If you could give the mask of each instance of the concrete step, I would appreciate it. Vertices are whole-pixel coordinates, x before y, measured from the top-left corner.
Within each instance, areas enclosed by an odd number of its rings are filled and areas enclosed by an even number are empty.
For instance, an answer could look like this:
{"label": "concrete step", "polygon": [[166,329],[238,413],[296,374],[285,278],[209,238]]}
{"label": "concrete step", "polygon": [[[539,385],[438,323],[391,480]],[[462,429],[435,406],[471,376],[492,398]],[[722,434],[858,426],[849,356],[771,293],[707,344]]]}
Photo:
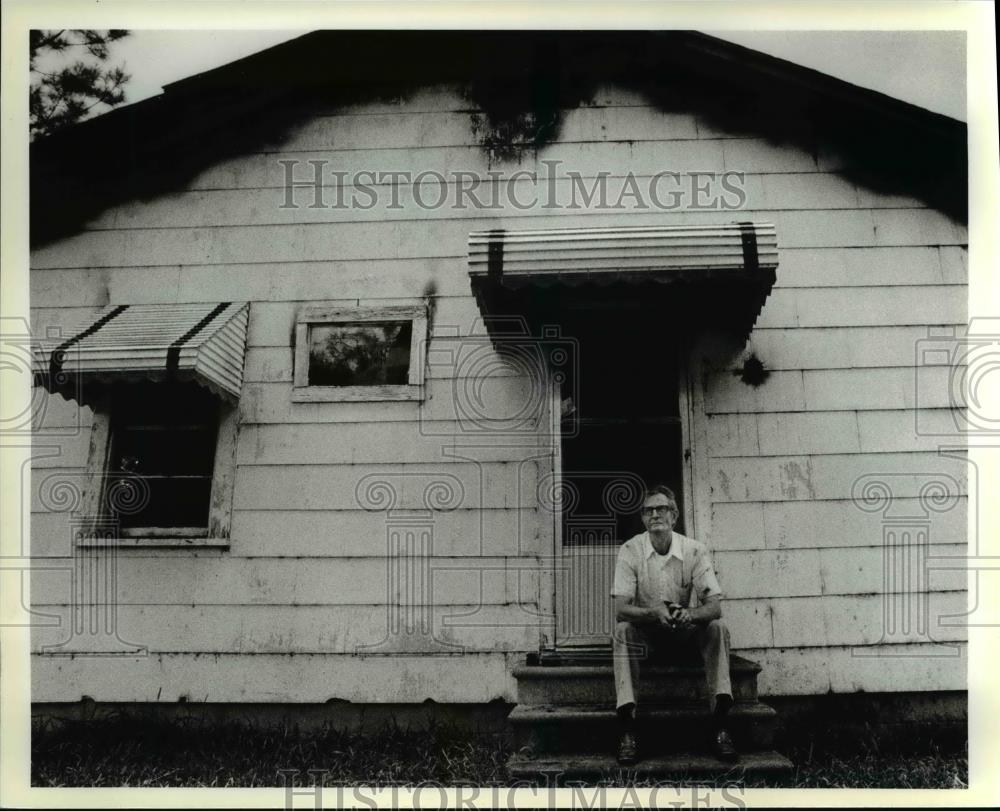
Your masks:
{"label": "concrete step", "polygon": [[574,780],[605,781],[612,784],[628,784],[637,780],[680,779],[691,777],[712,777],[736,780],[747,774],[781,775],[793,770],[793,763],[775,750],[741,754],[737,763],[723,762],[708,754],[697,752],[687,752],[647,757],[636,764],[626,768],[618,765],[613,755],[570,755],[534,757],[516,753],[507,763],[508,774],[512,780],[535,781],[547,786],[564,785]]}
{"label": "concrete step", "polygon": [[[517,705],[507,718],[513,729],[515,744],[518,749],[526,748],[535,754],[561,752],[614,752],[620,732],[616,714],[610,705],[535,705]],[[708,750],[713,727],[707,705],[700,703],[643,707],[637,723],[637,732],[644,750],[652,754],[697,749]],[[759,702],[736,704],[730,709],[728,727],[739,751],[768,749],[773,745],[778,718],[774,709]]]}
{"label": "concrete step", "polygon": [[[583,665],[534,665],[526,664],[515,667],[513,673],[518,682],[518,704],[588,704],[613,706],[615,701],[613,670],[610,663]],[[639,703],[664,705],[671,703],[688,703],[705,697],[705,678],[702,666],[693,664],[649,665],[642,668],[639,689]],[[761,669],[757,663],[738,656],[730,656],[730,671],[734,697],[737,702],[755,702],[757,698],[757,675]]]}

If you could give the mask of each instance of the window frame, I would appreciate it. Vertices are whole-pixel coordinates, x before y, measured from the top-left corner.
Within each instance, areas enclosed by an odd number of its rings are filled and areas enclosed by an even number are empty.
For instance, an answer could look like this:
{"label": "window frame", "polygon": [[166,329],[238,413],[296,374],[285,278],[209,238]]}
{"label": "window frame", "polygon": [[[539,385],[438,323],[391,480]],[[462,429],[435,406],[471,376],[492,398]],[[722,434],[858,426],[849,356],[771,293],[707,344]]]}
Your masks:
{"label": "window frame", "polygon": [[117,528],[115,537],[108,537],[109,517],[106,501],[113,433],[112,429],[114,402],[109,391],[89,402],[93,413],[87,468],[87,479],[82,496],[81,511],[85,523],[76,537],[76,545],[80,547],[97,546],[207,548],[228,548],[231,525],[239,418],[239,407],[225,398],[220,398],[218,422],[206,527],[149,527]]}
{"label": "window frame", "polygon": [[[293,402],[360,402],[383,401],[422,401],[424,397],[425,377],[424,350],[427,334],[428,315],[426,305],[394,306],[359,306],[352,307],[310,306],[301,308],[296,316],[295,333],[293,385],[291,398]],[[315,325],[349,324],[387,321],[411,321],[410,356],[407,384],[393,384],[341,386],[308,385],[309,368],[310,328]]]}

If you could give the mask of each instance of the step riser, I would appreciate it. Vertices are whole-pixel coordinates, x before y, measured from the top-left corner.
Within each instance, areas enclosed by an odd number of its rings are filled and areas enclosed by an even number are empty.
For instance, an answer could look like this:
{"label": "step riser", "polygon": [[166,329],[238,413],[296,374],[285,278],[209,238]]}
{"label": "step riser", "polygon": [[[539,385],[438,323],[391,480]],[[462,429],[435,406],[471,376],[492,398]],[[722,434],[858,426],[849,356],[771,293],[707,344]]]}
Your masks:
{"label": "step riser", "polygon": [[[575,704],[589,704],[614,706],[616,699],[613,680],[609,679],[567,677],[560,679],[518,679],[518,703],[527,705],[548,704],[558,705]],[[703,700],[706,688],[702,679],[677,678],[667,681],[655,681],[639,682],[639,703],[662,704]],[[742,702],[754,702],[758,700],[756,678],[739,678],[732,681],[734,700]]]}
{"label": "step riser", "polygon": [[[615,721],[601,720],[586,721],[514,724],[514,739],[518,752],[523,747],[534,753],[580,753],[600,751],[614,752],[621,731]],[[663,724],[639,722],[637,729],[642,750],[649,753],[667,753],[698,749],[709,751],[711,736],[710,719],[695,719],[687,718],[670,723],[669,734],[664,734]],[[746,752],[772,748],[777,725],[777,716],[769,718],[732,718],[728,726],[738,750]]]}
{"label": "step riser", "polygon": [[737,780],[741,775],[756,774],[785,775],[792,771],[793,765],[787,758],[774,751],[762,751],[741,757],[737,764],[724,764],[708,756],[675,755],[645,758],[634,766],[624,769],[616,765],[612,756],[581,756],[566,758],[531,758],[515,754],[507,764],[508,774],[513,781],[533,781],[546,786],[571,785],[573,780],[609,781],[611,785],[626,785],[637,779],[653,780],[695,776],[716,777],[725,775]]}

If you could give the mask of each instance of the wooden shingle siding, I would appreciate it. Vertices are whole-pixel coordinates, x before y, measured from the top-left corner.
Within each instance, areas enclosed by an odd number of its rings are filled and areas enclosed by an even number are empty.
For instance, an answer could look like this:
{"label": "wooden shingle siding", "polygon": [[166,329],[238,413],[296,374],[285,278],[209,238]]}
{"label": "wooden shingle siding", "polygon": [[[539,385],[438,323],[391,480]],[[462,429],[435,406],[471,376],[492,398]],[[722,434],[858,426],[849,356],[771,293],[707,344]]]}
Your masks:
{"label": "wooden shingle siding", "polygon": [[[920,516],[920,488],[927,475],[952,477],[960,490],[957,507],[927,518],[932,555],[964,555],[967,538],[965,465],[937,454],[936,440],[915,433],[915,414],[944,431],[954,422],[944,369],[930,371],[930,389],[915,391],[916,347],[932,327],[966,323],[967,229],[906,194],[878,194],[836,173],[844,161],[826,149],[800,150],[745,133],[721,131],[690,114],[660,112],[637,94],[605,87],[591,105],[565,114],[558,142],[497,165],[475,141],[468,103],[451,90],[433,87],[406,100],[324,111],[281,142],[218,164],[173,193],[116,207],[95,216],[82,232],[34,251],[30,279],[34,330],[70,323],[110,303],[251,301],[230,545],[227,550],[119,549],[120,634],[151,649],[149,657],[34,657],[34,701],[105,700],[327,701],[483,701],[515,697],[511,666],[551,634],[552,516],[537,505],[537,485],[547,466],[544,413],[512,442],[480,430],[476,461],[445,458],[444,448],[477,436],[455,401],[473,380],[449,365],[429,365],[424,403],[291,403],[292,330],[298,308],[319,302],[350,306],[418,303],[431,281],[437,289],[430,350],[453,347],[456,336],[484,335],[467,276],[467,237],[474,230],[635,225],[703,225],[755,219],[775,223],[779,242],[777,282],[743,351],[729,358],[693,358],[696,535],[714,550],[735,645],[764,664],[760,689],[772,693],[962,689],[964,657],[938,658],[918,635],[882,638],[882,515],[861,511],[852,500],[853,483],[866,474],[891,474],[899,509]],[[324,160],[329,170],[504,172],[478,187],[482,199],[542,189],[548,161],[562,161],[554,187],[565,200],[573,184],[565,172],[578,172],[587,187],[604,171],[613,195],[628,171],[644,182],[661,172],[745,172],[746,207],[737,211],[541,209],[501,211],[416,207],[407,183],[397,190],[404,208],[309,208],[311,190],[297,189],[298,208],[283,208],[285,171],[279,160],[296,160],[295,178],[311,178],[310,160]],[[357,646],[379,641],[386,624],[389,555],[387,514],[360,509],[354,487],[368,474],[400,481],[401,509],[423,509],[422,490],[408,474],[453,475],[465,492],[456,510],[433,513],[434,626],[465,652],[442,655],[425,639],[393,640],[381,655],[358,655]],[[34,443],[58,453],[36,463],[36,478],[84,473],[91,413],[57,397],[46,399]],[[496,357],[486,340],[479,349],[491,369],[483,396],[497,418],[537,395],[531,376]],[[46,510],[35,493],[32,504],[32,553],[72,568],[68,515]],[[961,611],[966,596],[961,573],[931,572],[930,617]],[[63,572],[35,574],[32,595],[37,610],[67,615]],[[758,389],[733,374],[752,351],[771,373]],[[964,628],[935,629],[936,639],[964,640]],[[39,629],[34,644],[58,641],[60,629]],[[518,169],[538,173],[542,181],[508,180]],[[860,651],[918,655],[880,659],[855,655]],[[336,181],[327,175],[323,195],[332,203]],[[439,194],[432,180],[423,190],[431,201]],[[81,637],[77,651],[101,643]]]}

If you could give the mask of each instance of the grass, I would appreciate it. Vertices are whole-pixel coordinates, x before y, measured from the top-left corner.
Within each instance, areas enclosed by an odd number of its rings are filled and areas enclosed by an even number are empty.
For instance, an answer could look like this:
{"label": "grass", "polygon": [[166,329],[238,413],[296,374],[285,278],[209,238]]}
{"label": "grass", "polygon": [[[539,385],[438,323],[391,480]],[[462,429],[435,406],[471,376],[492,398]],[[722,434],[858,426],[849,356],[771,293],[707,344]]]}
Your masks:
{"label": "grass", "polygon": [[[326,729],[308,732],[233,722],[223,724],[196,720],[141,720],[120,716],[97,720],[36,723],[32,738],[32,784],[37,786],[224,787],[271,787],[284,785],[289,771],[296,772],[295,785],[310,785],[309,770],[318,770],[324,785],[406,786],[427,782],[448,785],[510,785],[504,764],[511,753],[505,736],[485,731],[472,731],[439,724],[419,731],[388,723],[372,735]],[[967,750],[963,745],[939,746],[929,741],[919,750],[881,752],[874,737],[863,742],[822,748],[813,740],[803,740],[783,750],[797,764],[794,773],[782,779],[748,776],[744,781],[722,780],[716,785],[795,787],[965,788],[968,782]],[[629,784],[628,774],[608,775],[607,784]]]}

